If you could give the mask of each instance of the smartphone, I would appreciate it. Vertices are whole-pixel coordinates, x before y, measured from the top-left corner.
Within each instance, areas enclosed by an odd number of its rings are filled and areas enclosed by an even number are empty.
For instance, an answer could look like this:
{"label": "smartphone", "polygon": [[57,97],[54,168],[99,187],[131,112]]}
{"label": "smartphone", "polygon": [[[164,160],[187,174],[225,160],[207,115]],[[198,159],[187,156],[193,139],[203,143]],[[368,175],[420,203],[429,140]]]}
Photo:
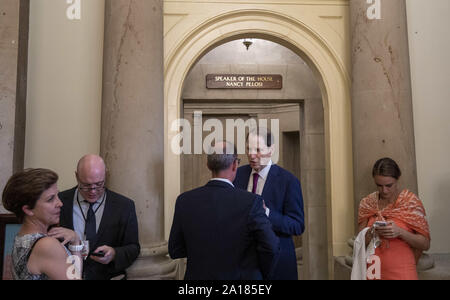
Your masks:
{"label": "smartphone", "polygon": [[382,227],[387,226],[387,222],[383,221],[375,221],[375,223],[374,223],[376,227]]}
{"label": "smartphone", "polygon": [[102,251],[100,251],[96,253],[94,252],[93,252],[89,255],[100,257],[104,257],[105,255],[106,254]]}

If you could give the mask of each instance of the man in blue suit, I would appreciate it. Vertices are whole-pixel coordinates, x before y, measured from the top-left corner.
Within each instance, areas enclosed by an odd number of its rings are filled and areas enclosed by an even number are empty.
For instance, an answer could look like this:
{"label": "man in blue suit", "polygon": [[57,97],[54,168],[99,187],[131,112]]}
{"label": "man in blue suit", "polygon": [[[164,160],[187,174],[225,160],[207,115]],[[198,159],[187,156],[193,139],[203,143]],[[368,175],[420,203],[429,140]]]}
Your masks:
{"label": "man in blue suit", "polygon": [[301,235],[304,231],[304,218],[303,201],[301,187],[299,180],[289,172],[278,166],[272,163],[271,158],[274,151],[274,138],[270,130],[263,128],[259,128],[259,131],[251,130],[247,138],[247,153],[249,165],[243,166],[238,169],[234,185],[237,187],[262,196],[264,200],[264,207],[275,232],[280,239],[281,253],[275,270],[272,279],[277,280],[298,280],[297,266],[294,242],[293,243],[292,235]]}
{"label": "man in blue suit", "polygon": [[207,164],[212,173],[212,178],[205,186],[183,193],[177,198],[174,217],[169,240],[169,253],[172,259],[187,257],[186,280],[254,280],[271,278],[279,251],[279,239],[272,230],[272,226],[264,211],[262,198],[254,194],[235,188],[232,183],[235,177],[238,167],[238,161],[236,150],[233,145],[227,142],[219,142],[212,150],[212,154],[208,155]]}

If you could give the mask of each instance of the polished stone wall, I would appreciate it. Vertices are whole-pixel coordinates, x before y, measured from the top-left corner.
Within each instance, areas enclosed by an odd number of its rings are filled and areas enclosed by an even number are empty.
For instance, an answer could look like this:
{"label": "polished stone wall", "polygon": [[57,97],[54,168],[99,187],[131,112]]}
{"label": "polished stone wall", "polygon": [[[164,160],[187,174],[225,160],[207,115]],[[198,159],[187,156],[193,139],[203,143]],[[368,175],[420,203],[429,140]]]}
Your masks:
{"label": "polished stone wall", "polygon": [[[0,191],[2,191],[9,177],[13,174],[15,170],[20,170],[23,166],[24,137],[25,131],[25,117],[24,104],[26,97],[26,78],[28,30],[28,11],[29,5],[28,1],[14,0],[1,0],[0,3],[0,108]],[[7,213],[3,208],[0,202],[0,213]],[[22,19],[20,22],[21,12],[22,14]]]}
{"label": "polished stone wall", "polygon": [[176,265],[164,258],[167,253],[167,245],[164,240],[163,173],[164,154],[163,123],[164,110],[163,87],[163,71],[162,0],[119,1],[107,0],[105,10],[105,30],[101,146],[101,154],[104,158],[108,167],[107,181],[110,188],[127,196],[135,201],[139,228],[139,238],[141,245],[141,255],[129,271],[130,279],[159,279],[175,277]]}
{"label": "polished stone wall", "polygon": [[365,0],[352,0],[350,5],[352,36],[352,64],[353,68],[352,97],[353,143],[355,214],[357,216],[359,201],[364,197],[376,189],[371,174],[372,168],[377,159],[384,157],[391,157],[398,163],[403,175],[400,181],[400,185],[417,193],[417,178],[410,72],[405,0],[400,0],[381,1],[381,19],[368,19],[367,10],[369,6]]}

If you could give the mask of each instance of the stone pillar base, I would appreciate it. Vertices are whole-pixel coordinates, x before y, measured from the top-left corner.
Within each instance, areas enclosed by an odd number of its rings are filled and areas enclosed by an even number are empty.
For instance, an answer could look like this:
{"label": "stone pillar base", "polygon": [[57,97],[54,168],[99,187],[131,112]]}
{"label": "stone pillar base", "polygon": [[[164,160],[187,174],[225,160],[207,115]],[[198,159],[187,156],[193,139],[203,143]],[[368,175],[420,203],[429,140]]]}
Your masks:
{"label": "stone pillar base", "polygon": [[178,262],[171,259],[168,255],[168,246],[167,242],[162,242],[162,243],[141,248],[141,252],[140,255],[133,265],[127,270],[128,280],[173,280],[178,279],[179,267]]}
{"label": "stone pillar base", "polygon": [[333,279],[336,280],[350,280],[351,278],[351,274],[352,268],[346,262],[345,257],[341,256],[339,257],[335,257],[334,260],[334,275]]}

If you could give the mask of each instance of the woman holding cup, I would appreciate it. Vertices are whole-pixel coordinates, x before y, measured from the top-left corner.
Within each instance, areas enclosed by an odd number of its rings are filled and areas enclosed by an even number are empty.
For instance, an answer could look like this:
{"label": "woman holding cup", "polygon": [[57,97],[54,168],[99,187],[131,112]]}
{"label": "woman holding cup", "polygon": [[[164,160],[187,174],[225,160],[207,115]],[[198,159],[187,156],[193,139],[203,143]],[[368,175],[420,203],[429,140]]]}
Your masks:
{"label": "woman holding cup", "polygon": [[45,169],[27,169],[12,176],[6,184],[2,197],[3,206],[8,210],[14,213],[22,223],[21,228],[15,239],[12,253],[13,267],[12,273],[15,280],[43,280],[52,279],[56,280],[81,279],[82,269],[81,252],[84,247],[78,236],[74,231],[57,229],[49,230],[50,227],[59,223],[60,213],[62,203],[58,197],[58,191],[57,184],[58,176],[55,172]]}

